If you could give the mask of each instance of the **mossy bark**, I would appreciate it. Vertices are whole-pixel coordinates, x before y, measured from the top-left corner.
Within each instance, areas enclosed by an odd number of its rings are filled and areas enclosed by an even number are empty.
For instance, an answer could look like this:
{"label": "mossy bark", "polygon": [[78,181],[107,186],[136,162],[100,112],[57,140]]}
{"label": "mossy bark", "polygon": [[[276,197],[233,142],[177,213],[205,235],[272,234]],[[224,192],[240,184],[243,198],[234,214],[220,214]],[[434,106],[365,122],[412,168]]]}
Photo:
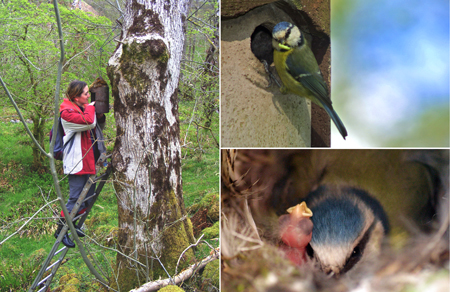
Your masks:
{"label": "mossy bark", "polygon": [[[42,106],[35,112],[38,114],[32,115],[33,126],[32,131],[34,136],[44,150],[45,148],[45,138],[47,137],[45,133],[45,119],[39,114],[43,111]],[[33,161],[32,170],[39,172],[46,172],[48,169],[46,162],[47,160],[46,156],[39,150],[37,146],[33,142],[32,146],[33,156]]]}
{"label": "mossy bark", "polygon": [[[118,279],[112,281],[112,286],[124,291],[128,291],[150,280],[167,277],[166,270],[172,277],[180,254],[193,240],[192,228],[187,217],[182,194],[181,171],[181,153],[179,139],[179,127],[177,93],[180,65],[185,36],[184,25],[188,4],[186,0],[172,1],[170,5],[163,1],[127,1],[126,14],[119,43],[108,65],[108,76],[111,82],[117,131],[117,136],[112,160],[115,171],[115,187],[118,198],[119,212],[119,229],[118,236],[119,248],[122,253],[117,255],[117,267]],[[187,263],[193,255],[191,251],[186,253],[182,264]]]}

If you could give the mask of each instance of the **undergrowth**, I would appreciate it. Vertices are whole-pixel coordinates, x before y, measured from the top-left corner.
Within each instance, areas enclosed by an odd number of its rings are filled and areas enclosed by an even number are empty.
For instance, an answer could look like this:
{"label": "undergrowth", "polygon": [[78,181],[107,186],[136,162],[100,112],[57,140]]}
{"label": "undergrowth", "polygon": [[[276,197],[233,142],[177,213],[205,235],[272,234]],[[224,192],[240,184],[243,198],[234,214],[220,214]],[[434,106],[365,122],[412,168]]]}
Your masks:
{"label": "undergrowth", "polygon": [[[0,246],[0,291],[23,291],[29,288],[54,242],[53,234],[56,229],[56,217],[60,210],[59,201],[50,202],[57,198],[53,190],[52,179],[50,173],[37,173],[31,171],[32,155],[29,139],[21,123],[12,123],[8,120],[0,120],[0,243],[10,235],[14,235]],[[186,208],[199,203],[204,196],[211,193],[219,195],[219,150],[215,145],[215,140],[209,132],[189,125],[189,119],[192,112],[192,102],[180,101],[181,139],[186,138],[190,146],[182,148],[182,164],[183,190]],[[83,240],[97,262],[109,273],[113,270],[117,253],[101,247],[117,248],[117,201],[112,183],[108,182],[103,190],[84,225],[88,235]],[[75,291],[103,291],[89,271],[79,254],[78,249],[73,249],[67,255],[52,283],[51,289],[59,291],[69,281],[77,282]],[[115,130],[113,113],[107,114],[108,122],[105,132],[108,152],[113,150]],[[210,249],[205,243],[196,249],[196,257],[201,258],[209,255]],[[68,187],[67,178],[60,182],[63,194],[68,197]],[[211,124],[218,140],[218,115],[216,115]],[[187,291],[199,281],[198,276],[186,284]],[[217,239],[206,238],[213,247],[218,247],[219,243]],[[60,179],[63,179],[61,162],[57,161]],[[19,231],[22,225],[33,215],[36,217]],[[38,210],[47,203],[50,204],[37,214]],[[65,275],[73,275],[69,280]],[[49,122],[48,131],[52,128]]]}

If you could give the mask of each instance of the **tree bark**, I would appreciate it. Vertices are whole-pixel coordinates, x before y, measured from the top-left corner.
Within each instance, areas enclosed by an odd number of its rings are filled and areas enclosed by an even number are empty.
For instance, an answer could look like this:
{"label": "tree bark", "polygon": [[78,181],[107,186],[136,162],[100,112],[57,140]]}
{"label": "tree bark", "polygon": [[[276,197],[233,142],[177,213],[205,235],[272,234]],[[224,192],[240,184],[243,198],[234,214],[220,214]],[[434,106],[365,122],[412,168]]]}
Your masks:
{"label": "tree bark", "polygon": [[[149,280],[168,277],[161,265],[173,276],[179,255],[185,247],[194,241],[192,227],[187,217],[182,195],[180,134],[178,113],[177,92],[181,60],[185,37],[184,25],[189,2],[185,0],[167,1],[129,0],[126,5],[122,34],[117,47],[108,64],[108,76],[111,82],[117,131],[117,135],[112,159],[115,172],[115,189],[118,197],[119,223],[119,249],[142,264],[134,262],[119,254],[117,256],[118,285],[121,291],[128,291]],[[193,256],[192,252],[186,256],[186,263]]]}

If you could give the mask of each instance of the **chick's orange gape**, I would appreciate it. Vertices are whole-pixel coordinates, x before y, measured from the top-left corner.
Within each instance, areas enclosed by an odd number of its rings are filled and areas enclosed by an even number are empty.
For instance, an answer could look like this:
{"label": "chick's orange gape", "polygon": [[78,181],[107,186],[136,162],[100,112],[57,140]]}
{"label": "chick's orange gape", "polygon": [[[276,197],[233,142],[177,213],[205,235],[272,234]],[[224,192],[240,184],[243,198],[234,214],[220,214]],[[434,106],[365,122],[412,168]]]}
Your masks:
{"label": "chick's orange gape", "polygon": [[297,265],[303,264],[306,260],[306,248],[311,240],[312,236],[313,224],[310,218],[313,216],[312,211],[307,206],[305,202],[302,203],[290,208],[286,211],[290,214],[281,215],[278,220],[279,224],[280,236],[282,242],[279,247],[284,251],[287,258]]}

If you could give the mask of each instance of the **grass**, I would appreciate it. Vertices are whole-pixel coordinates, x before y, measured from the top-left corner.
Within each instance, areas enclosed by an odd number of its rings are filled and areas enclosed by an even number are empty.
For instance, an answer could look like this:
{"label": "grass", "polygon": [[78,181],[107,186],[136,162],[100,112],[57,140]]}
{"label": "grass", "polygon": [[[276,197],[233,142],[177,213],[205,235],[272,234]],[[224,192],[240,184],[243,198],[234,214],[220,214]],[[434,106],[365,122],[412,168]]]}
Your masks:
{"label": "grass", "polygon": [[[49,173],[40,174],[31,171],[32,155],[29,139],[22,125],[0,120],[0,241],[17,231],[23,223],[47,202],[57,198],[53,191],[52,178]],[[56,228],[54,217],[60,210],[59,202],[54,202],[44,209],[23,229],[0,246],[0,291],[22,291],[30,286],[54,242],[53,234]],[[180,105],[181,138],[185,138],[188,127],[187,139],[189,147],[182,148],[182,166],[183,188],[186,208],[201,201],[202,197],[210,193],[219,194],[219,151],[210,133],[189,125],[190,116],[193,112],[193,102],[183,101]],[[104,188],[85,224],[89,231],[88,235],[103,246],[115,247],[115,232],[117,232],[117,201],[112,183],[107,183]],[[67,261],[61,267],[52,283],[52,290],[58,288],[66,279],[63,275],[75,274],[79,282],[77,291],[100,291],[77,250],[70,251],[66,257]],[[109,270],[115,265],[115,252],[102,249],[95,245],[89,245],[98,261]],[[108,140],[107,145],[108,152],[113,149],[115,130],[113,112],[107,114],[108,126],[104,134]],[[213,119],[211,124],[218,140],[218,114]],[[195,253],[200,257],[208,254],[209,249],[204,245]],[[68,194],[67,178],[60,183],[64,194]],[[208,241],[217,248],[219,241]],[[60,170],[62,162],[57,162]],[[48,131],[52,128],[49,122]]]}

